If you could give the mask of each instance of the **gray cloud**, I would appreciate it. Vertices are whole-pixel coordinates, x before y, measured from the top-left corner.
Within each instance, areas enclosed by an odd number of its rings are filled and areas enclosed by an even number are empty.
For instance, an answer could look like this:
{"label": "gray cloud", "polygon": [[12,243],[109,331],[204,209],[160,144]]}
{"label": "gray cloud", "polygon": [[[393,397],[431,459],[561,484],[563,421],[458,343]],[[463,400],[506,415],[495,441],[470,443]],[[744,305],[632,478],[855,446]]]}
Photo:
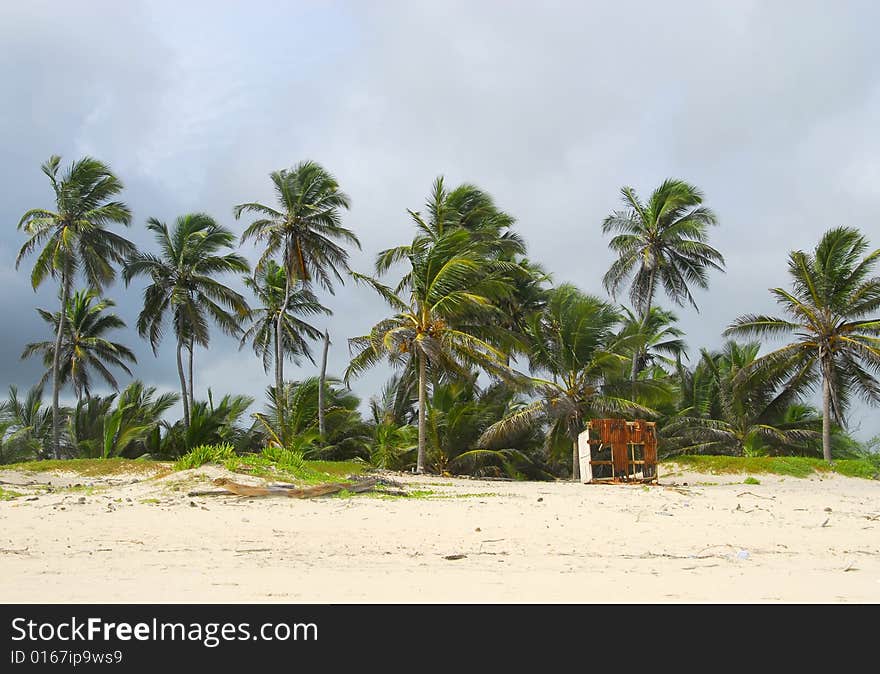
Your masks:
{"label": "gray cloud", "polygon": [[[365,3],[80,3],[74,9],[47,2],[0,7],[0,76],[9,102],[0,109],[0,177],[5,187],[0,213],[8,226],[0,239],[0,256],[7,270],[22,239],[13,226],[26,208],[49,203],[48,185],[37,167],[52,152],[71,158],[86,151],[105,160],[124,178],[137,219],[130,235],[141,245],[151,245],[142,223],[149,215],[168,220],[185,211],[206,209],[240,233],[244,225],[230,217],[233,203],[271,199],[268,172],[313,157],[335,172],[355,205],[345,221],[359,233],[365,250],[354,255],[355,266],[367,271],[377,250],[406,240],[412,232],[404,209],[420,207],[436,174],[481,185],[517,217],[533,257],[547,264],[557,281],[571,281],[596,294],[610,258],[598,224],[618,203],[618,189],[626,183],[646,194],[668,175],[699,184],[721,219],[713,240],[728,258],[728,274],[714,276],[710,292],[697,294],[702,311],[679,310],[691,346],[720,346],[723,327],[740,312],[775,310],[766,288],[787,284],[785,258],[790,249],[812,247],[826,228],[839,224],[859,225],[879,246],[880,102],[880,47],[873,34],[880,12],[872,3],[642,2],[596,3],[458,2],[385,2]],[[31,293],[24,273],[3,272],[2,314],[16,318],[0,324],[0,342],[8,355],[0,366],[7,381],[27,385],[37,377],[37,364],[15,361],[24,342],[44,336],[33,306],[53,306],[54,289]],[[260,399],[269,380],[248,352],[218,334],[209,353],[198,353],[197,387],[221,392],[243,390]],[[331,370],[339,374],[346,364],[345,337],[365,332],[385,311],[374,295],[348,284],[333,299]],[[138,341],[138,376],[166,388],[176,387],[173,351],[167,344],[157,359]],[[137,315],[140,287],[111,289],[130,325]],[[366,397],[389,373],[378,369],[353,386]],[[880,432],[878,416],[860,411],[861,436]],[[291,367],[291,376],[314,370]]]}

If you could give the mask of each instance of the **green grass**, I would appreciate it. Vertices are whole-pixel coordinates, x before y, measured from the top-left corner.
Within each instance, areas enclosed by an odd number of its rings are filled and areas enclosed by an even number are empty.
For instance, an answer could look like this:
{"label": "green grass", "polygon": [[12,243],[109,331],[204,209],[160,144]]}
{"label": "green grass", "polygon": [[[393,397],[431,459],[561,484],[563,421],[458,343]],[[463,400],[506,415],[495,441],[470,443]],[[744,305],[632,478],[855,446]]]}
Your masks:
{"label": "green grass", "polygon": [[861,459],[853,459],[839,460],[830,465],[822,459],[802,457],[739,457],[706,455],[694,456],[685,455],[667,459],[664,463],[676,464],[682,468],[698,472],[716,474],[734,473],[783,475],[802,478],[824,473],[834,472],[845,476],[869,479],[878,479],[878,469],[868,461]]}
{"label": "green grass", "polygon": [[114,458],[102,459],[91,459],[45,460],[9,464],[0,466],[0,470],[17,470],[33,472],[47,472],[51,471],[70,472],[85,476],[109,476],[123,474],[163,474],[169,471],[167,464],[150,460]]}
{"label": "green grass", "polygon": [[750,476],[743,480],[743,484],[754,485],[759,485],[762,483],[758,479],[752,476]]}
{"label": "green grass", "polygon": [[201,445],[194,448],[176,461],[173,466],[173,470],[177,471],[196,468],[208,463],[224,464],[228,461],[233,461],[237,458],[232,445],[226,444],[218,444],[216,445]]}
{"label": "green grass", "polygon": [[23,495],[19,493],[11,490],[6,490],[0,487],[0,501],[7,501],[12,500]]}
{"label": "green grass", "polygon": [[83,495],[95,495],[107,490],[110,487],[107,485],[73,485],[65,487],[58,487],[53,490],[62,493],[80,493]]}
{"label": "green grass", "polygon": [[194,468],[209,463],[222,465],[228,470],[273,480],[294,481],[310,484],[319,484],[343,478],[349,475],[362,473],[369,467],[362,462],[346,461],[338,462],[305,460],[302,455],[287,449],[278,447],[268,447],[258,454],[236,454],[230,445],[207,445],[195,448],[178,460],[173,466],[176,471]]}
{"label": "green grass", "polygon": [[305,465],[318,472],[334,476],[346,476],[354,474],[356,475],[364,473],[371,466],[361,461],[316,461],[306,460]]}
{"label": "green grass", "polygon": [[57,472],[72,473],[89,477],[97,477],[135,474],[152,477],[164,476],[173,471],[180,471],[210,463],[220,464],[229,470],[277,481],[293,481],[311,484],[319,484],[339,480],[353,474],[361,474],[369,470],[369,465],[356,461],[310,461],[291,451],[278,448],[265,449],[261,454],[236,455],[229,445],[209,445],[196,448],[176,461],[173,465],[152,460],[113,458],[28,461],[15,464],[0,465],[0,470],[12,470],[34,472]]}

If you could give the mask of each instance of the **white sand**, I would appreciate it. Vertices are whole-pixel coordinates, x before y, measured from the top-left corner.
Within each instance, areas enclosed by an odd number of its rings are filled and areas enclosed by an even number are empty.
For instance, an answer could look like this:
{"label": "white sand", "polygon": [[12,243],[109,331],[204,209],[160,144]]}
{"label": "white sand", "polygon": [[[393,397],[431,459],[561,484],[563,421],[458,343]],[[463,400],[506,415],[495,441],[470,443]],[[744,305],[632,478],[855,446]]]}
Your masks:
{"label": "white sand", "polygon": [[[431,497],[388,500],[366,497],[293,500],[282,498],[186,497],[187,490],[212,488],[207,479],[222,472],[210,467],[154,480],[119,475],[90,493],[65,490],[0,503],[0,602],[651,602],[684,601],[711,602],[880,602],[880,482],[831,476],[806,479],[760,476],[761,485],[742,485],[743,476],[678,474],[661,478],[661,487],[591,486],[569,483],[529,483],[395,476],[411,489],[434,490]],[[88,483],[88,478],[0,473],[3,488],[38,494],[38,485],[15,487],[8,482]]]}

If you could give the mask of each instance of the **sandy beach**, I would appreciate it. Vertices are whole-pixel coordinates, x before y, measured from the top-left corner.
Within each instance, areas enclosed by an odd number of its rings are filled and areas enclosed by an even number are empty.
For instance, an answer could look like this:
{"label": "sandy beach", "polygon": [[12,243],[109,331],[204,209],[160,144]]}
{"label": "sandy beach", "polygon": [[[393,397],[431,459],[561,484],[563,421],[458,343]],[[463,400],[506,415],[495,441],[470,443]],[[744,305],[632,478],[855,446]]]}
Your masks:
{"label": "sandy beach", "polygon": [[211,488],[211,478],[228,474],[218,467],[209,466],[155,478],[145,474],[90,478],[70,474],[0,471],[2,487],[22,495],[0,504],[0,601],[7,602],[634,602],[880,602],[880,482],[831,475],[800,479],[761,475],[759,485],[743,484],[743,476],[661,471],[661,485],[650,487],[495,481],[392,474],[415,498],[363,496],[297,500],[282,498],[188,497],[188,491]]}

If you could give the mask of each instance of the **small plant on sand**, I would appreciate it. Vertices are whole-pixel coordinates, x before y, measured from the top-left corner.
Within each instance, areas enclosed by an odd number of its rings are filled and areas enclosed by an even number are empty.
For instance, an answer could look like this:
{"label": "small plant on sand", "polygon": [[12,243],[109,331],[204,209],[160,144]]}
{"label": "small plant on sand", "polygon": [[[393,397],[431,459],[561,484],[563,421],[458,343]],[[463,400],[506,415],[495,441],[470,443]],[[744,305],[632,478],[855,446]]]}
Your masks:
{"label": "small plant on sand", "polygon": [[275,445],[271,445],[264,448],[261,453],[261,456],[269,461],[278,465],[278,467],[290,470],[302,470],[305,465],[303,454],[286,448]]}
{"label": "small plant on sand", "polygon": [[760,480],[751,476],[748,476],[743,482],[743,484],[754,485],[760,485]]}
{"label": "small plant on sand", "polygon": [[197,468],[207,463],[225,464],[236,461],[237,457],[231,444],[225,444],[205,445],[201,445],[194,448],[175,462],[174,467],[175,470],[184,470],[193,468]]}
{"label": "small plant on sand", "polygon": [[0,501],[6,501],[14,499],[22,495],[20,493],[9,490],[5,490],[0,486]]}

